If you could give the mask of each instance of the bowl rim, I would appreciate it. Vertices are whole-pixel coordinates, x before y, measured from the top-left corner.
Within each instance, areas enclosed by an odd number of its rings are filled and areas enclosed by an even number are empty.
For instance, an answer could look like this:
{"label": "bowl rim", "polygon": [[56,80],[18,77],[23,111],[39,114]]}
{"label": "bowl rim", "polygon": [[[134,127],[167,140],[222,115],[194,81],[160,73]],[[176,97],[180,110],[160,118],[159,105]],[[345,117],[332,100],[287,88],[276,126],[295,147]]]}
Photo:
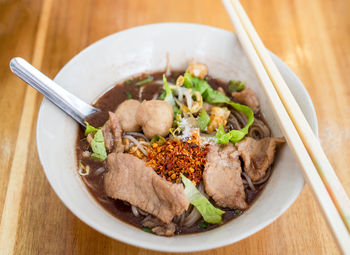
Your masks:
{"label": "bowl rim", "polygon": [[[118,241],[141,248],[150,250],[166,252],[172,252],[176,253],[181,252],[192,252],[209,250],[235,243],[244,239],[258,232],[270,224],[283,214],[295,201],[302,191],[304,184],[301,187],[295,194],[291,196],[289,200],[281,210],[268,220],[261,223],[250,231],[247,231],[238,238],[233,241],[229,238],[223,240],[212,245],[201,248],[197,246],[190,250],[180,247],[174,248],[157,247],[147,242],[140,240],[132,240],[125,238],[122,234],[117,237],[108,232],[103,230],[98,223],[91,221],[77,210],[69,206],[55,188],[55,186],[45,170],[45,159],[39,147],[43,148],[40,141],[39,125],[37,125],[36,132],[36,137],[38,156],[46,177],[55,193],[60,199],[61,201],[76,217],[95,230],[106,236]],[[166,22],[162,23],[156,23],[133,27],[112,34],[98,40],[88,46],[71,58],[60,70],[56,75],[54,79],[59,76],[62,71],[75,63],[81,54],[83,54],[109,38],[118,35],[131,32],[135,32],[142,29],[151,27],[174,26],[182,26],[205,29],[209,29],[215,32],[221,32],[229,33],[235,36],[237,35],[233,32],[228,30],[207,25],[193,23],[179,22]],[[310,96],[302,82],[292,70],[278,57],[273,52],[269,51],[274,62],[276,62],[277,66],[282,66],[285,72],[292,78],[302,91],[310,108],[312,118],[310,124],[313,128],[317,137],[318,135],[318,122],[316,112]],[[41,103],[38,115],[37,122],[38,123],[42,121],[42,110],[48,100],[45,97]]]}

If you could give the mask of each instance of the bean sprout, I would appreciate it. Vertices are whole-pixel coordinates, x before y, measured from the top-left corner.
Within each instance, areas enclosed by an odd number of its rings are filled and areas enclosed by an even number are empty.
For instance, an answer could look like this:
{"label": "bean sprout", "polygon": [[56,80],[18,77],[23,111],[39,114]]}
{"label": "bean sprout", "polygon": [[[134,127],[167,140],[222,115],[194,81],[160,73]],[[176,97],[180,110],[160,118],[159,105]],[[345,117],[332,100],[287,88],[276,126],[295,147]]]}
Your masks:
{"label": "bean sprout", "polygon": [[136,132],[126,132],[125,135],[127,135],[139,137],[145,139],[148,143],[149,140],[144,134]]}

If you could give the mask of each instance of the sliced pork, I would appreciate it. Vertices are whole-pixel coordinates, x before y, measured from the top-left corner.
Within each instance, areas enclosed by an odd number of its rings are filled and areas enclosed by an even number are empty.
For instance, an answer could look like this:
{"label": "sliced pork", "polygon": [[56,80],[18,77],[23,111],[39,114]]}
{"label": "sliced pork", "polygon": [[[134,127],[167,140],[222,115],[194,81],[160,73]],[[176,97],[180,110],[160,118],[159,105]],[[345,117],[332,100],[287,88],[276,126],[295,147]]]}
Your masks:
{"label": "sliced pork", "polygon": [[155,234],[163,236],[173,236],[176,230],[176,225],[172,222],[168,223],[170,224],[165,224],[158,219],[154,217],[150,216],[148,216],[142,221],[142,225],[151,229]]}
{"label": "sliced pork", "polygon": [[232,95],[235,100],[241,104],[247,105],[249,107],[253,110],[254,114],[258,113],[260,110],[260,104],[256,94],[252,89],[248,88],[240,92],[233,92]]}
{"label": "sliced pork", "polygon": [[105,144],[108,153],[113,151],[118,152],[123,152],[124,150],[124,146],[122,142],[122,136],[123,132],[121,123],[119,118],[115,113],[111,112],[109,112],[109,119],[101,129],[103,133]]}
{"label": "sliced pork", "polygon": [[109,171],[104,178],[104,182],[106,194],[110,197],[126,201],[142,210],[151,214],[160,219],[164,223],[169,224],[175,216],[182,214],[189,206],[189,200],[184,193],[183,185],[179,184],[174,184],[165,180],[160,176],[158,176],[152,168],[146,166],[144,161],[136,157],[129,154],[119,153],[112,153],[108,155],[107,162]]}
{"label": "sliced pork", "polygon": [[242,171],[241,167],[241,163],[239,159],[239,154],[233,144],[230,143],[226,145],[221,145],[217,144],[210,146],[210,150],[207,156],[207,161],[203,175],[203,180],[206,193],[213,198],[217,205],[224,207],[243,209],[247,209],[247,204],[245,200],[245,193],[241,175]]}
{"label": "sliced pork", "polygon": [[285,143],[285,138],[274,138],[268,137],[258,140],[248,137],[245,138],[245,139],[238,143],[235,144],[244,162],[244,169],[252,181],[257,181],[264,177],[269,166],[273,163],[275,155],[277,145]]}

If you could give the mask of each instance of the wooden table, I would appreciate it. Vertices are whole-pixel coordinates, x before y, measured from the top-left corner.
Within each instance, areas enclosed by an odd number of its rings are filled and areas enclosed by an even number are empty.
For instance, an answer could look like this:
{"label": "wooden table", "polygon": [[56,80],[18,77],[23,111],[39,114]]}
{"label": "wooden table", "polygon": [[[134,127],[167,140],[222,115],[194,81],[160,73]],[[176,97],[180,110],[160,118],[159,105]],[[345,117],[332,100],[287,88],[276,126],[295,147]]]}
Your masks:
{"label": "wooden table", "polygon": [[[13,75],[7,67],[11,58],[17,56],[26,58],[50,77],[54,77],[66,62],[91,43],[108,35],[130,27],[157,22],[176,21],[200,23],[232,30],[230,21],[220,1],[212,0],[107,0],[59,0],[35,0],[19,1],[1,0],[0,5],[0,89],[0,212],[2,216],[0,230],[0,254],[161,254],[127,245],[104,236],[77,219],[61,202],[50,187],[45,177],[37,155],[35,137],[36,118],[42,97]],[[267,47],[288,64],[301,79],[312,97],[318,116],[320,138],[326,153],[334,167],[348,194],[350,193],[350,152],[348,148],[350,141],[350,0],[246,0],[242,3]],[[229,246],[201,253],[210,254],[340,254],[307,184],[298,199],[286,213],[263,230],[244,240]]]}

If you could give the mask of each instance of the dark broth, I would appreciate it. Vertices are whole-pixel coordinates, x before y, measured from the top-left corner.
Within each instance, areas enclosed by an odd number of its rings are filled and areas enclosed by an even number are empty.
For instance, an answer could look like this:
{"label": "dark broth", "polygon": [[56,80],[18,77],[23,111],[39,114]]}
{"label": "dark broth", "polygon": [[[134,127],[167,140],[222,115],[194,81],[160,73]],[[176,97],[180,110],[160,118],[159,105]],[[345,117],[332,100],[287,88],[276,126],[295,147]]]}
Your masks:
{"label": "dark broth", "polygon": [[[87,121],[92,125],[98,127],[102,126],[108,119],[108,112],[116,110],[119,104],[130,98],[138,100],[151,100],[155,94],[161,95],[162,87],[161,81],[163,73],[153,73],[151,74],[144,74],[131,80],[128,80],[123,83],[116,85],[97,100],[94,106],[100,108],[102,112],[91,117]],[[97,170],[102,167],[107,169],[106,163],[96,161],[90,158],[82,157],[82,152],[89,150],[89,145],[85,138],[83,127],[79,127],[78,136],[76,147],[76,151],[78,163],[80,162],[84,165],[89,165],[90,169],[90,173],[86,176],[81,176],[88,189],[99,204],[117,218],[142,229],[141,221],[145,217],[141,216],[137,217],[132,213],[130,205],[120,200],[116,200],[108,197],[105,192],[103,179],[105,172],[101,174],[95,174]],[[200,224],[195,224],[191,227],[177,227],[176,234],[180,234],[201,232],[215,228],[220,224],[207,224],[206,228],[201,227]],[[256,191],[245,189],[247,204],[251,205],[261,192],[267,182],[260,185],[255,185]],[[223,224],[237,217],[242,214],[244,210],[220,208],[226,212],[223,216]],[[222,87],[227,93],[227,83],[208,77],[208,83],[215,89]],[[184,72],[173,72],[167,79],[173,83],[175,83],[177,77]],[[140,81],[145,79],[149,76],[153,77],[153,81],[139,86],[135,85]],[[139,96],[142,86],[143,88],[141,99]],[[259,115],[254,117],[263,120]]]}

